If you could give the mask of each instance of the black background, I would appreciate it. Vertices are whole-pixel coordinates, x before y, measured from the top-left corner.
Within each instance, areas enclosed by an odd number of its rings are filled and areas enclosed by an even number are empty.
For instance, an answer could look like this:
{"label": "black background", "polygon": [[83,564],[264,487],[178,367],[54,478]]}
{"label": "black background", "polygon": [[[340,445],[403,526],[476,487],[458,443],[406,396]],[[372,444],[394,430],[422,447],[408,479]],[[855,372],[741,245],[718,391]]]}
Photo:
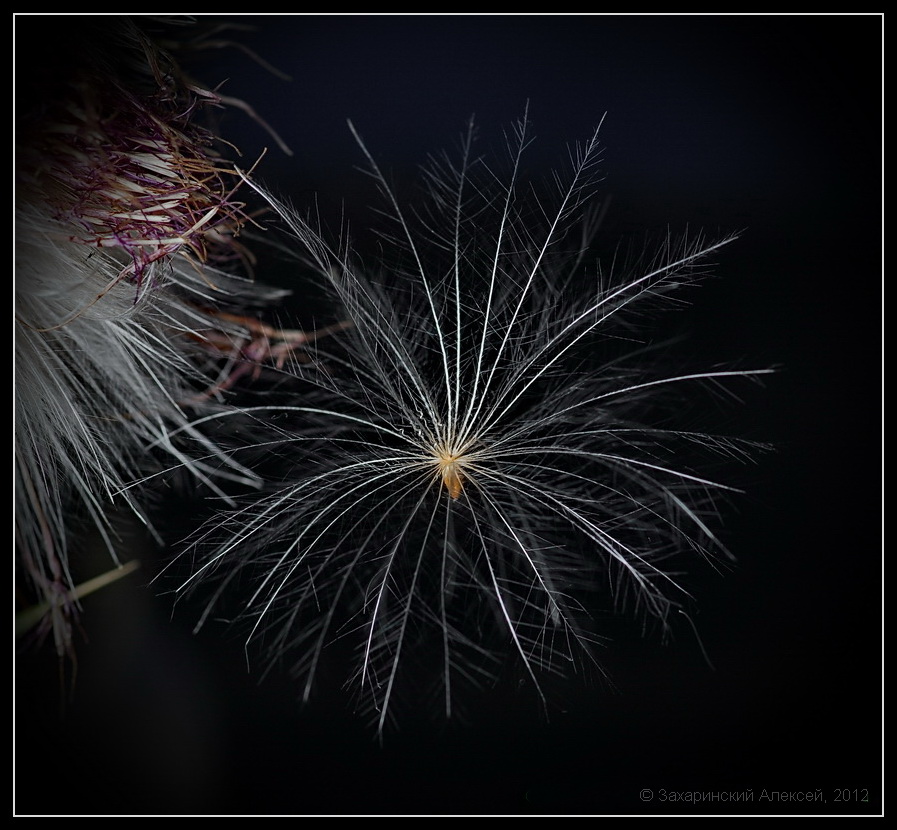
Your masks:
{"label": "black background", "polygon": [[[561,701],[546,721],[529,695],[506,687],[483,690],[458,723],[411,717],[380,746],[333,682],[304,710],[286,678],[248,673],[241,643],[218,629],[189,633],[195,615],[145,583],[166,555],[137,540],[126,552],[147,563],[139,573],[86,600],[75,693],[60,718],[57,666],[49,652],[21,654],[16,661],[15,811],[20,814],[377,814],[874,813],[881,812],[882,328],[881,20],[880,16],[354,16],[235,17],[256,30],[228,34],[292,77],[283,81],[231,46],[197,56],[196,75],[251,104],[293,149],[292,158],[280,152],[256,122],[234,109],[223,114],[219,129],[251,159],[270,146],[255,175],[277,193],[338,218],[342,199],[351,220],[363,226],[371,185],[354,168],[364,161],[345,123],[350,117],[383,168],[409,178],[428,153],[452,146],[473,113],[487,145],[528,106],[536,141],[525,159],[546,175],[564,159],[567,143],[588,138],[604,114],[603,192],[611,197],[603,237],[670,228],[745,233],[720,259],[719,275],[691,298],[692,346],[715,361],[784,368],[731,415],[731,431],[778,446],[746,472],[745,493],[724,527],[739,564],[731,574],[699,576],[697,626],[712,669],[687,625],[666,645],[620,626],[604,660],[617,688],[577,683],[551,690]],[[34,45],[68,32],[59,17],[16,18],[16,66],[22,68]],[[747,792],[751,803],[664,801],[663,792]],[[822,791],[826,803],[761,801],[762,791]],[[868,792],[868,802],[835,802],[843,788]]]}

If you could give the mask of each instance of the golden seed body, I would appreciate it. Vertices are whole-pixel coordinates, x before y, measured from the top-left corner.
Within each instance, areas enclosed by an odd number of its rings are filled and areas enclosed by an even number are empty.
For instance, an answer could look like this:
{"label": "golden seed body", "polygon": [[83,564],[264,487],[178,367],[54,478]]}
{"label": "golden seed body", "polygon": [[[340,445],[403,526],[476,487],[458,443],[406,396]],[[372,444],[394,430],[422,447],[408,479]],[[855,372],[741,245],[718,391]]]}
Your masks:
{"label": "golden seed body", "polygon": [[457,499],[462,492],[464,475],[463,470],[463,456],[443,450],[437,453],[437,464],[444,484],[449,494],[452,499]]}

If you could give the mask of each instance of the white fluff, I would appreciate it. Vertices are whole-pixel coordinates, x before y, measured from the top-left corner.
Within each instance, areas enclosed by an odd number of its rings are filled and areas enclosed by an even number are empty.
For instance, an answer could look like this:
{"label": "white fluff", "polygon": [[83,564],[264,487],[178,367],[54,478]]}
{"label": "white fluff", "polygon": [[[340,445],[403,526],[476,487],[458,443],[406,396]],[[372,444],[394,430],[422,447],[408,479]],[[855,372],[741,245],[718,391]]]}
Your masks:
{"label": "white fluff", "polygon": [[[146,269],[141,287],[120,276],[125,266],[121,250],[92,248],[71,242],[65,225],[47,216],[47,210],[24,201],[17,206],[15,308],[15,376],[16,544],[26,573],[42,600],[55,610],[50,616],[59,652],[71,649],[69,622],[74,611],[73,578],[69,571],[71,537],[88,520],[100,531],[116,564],[117,560],[107,513],[114,504],[124,504],[148,522],[140,494],[129,486],[163,464],[185,468],[212,488],[221,474],[256,484],[256,477],[221,454],[217,447],[197,430],[185,427],[174,442],[170,431],[186,425],[193,410],[221,406],[203,393],[217,382],[221,364],[202,343],[210,331],[228,328],[235,339],[246,333],[201,310],[238,297],[249,285],[210,270],[203,273],[184,259],[164,257]],[[223,463],[227,469],[211,472]]]}

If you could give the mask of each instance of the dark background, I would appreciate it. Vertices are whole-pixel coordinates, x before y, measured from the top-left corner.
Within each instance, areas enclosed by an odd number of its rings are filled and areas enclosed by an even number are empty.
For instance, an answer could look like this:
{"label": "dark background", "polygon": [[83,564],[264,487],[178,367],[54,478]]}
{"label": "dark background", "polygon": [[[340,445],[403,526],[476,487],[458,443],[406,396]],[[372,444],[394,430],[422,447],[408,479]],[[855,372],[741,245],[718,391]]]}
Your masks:
{"label": "dark background", "polygon": [[[698,575],[698,629],[713,670],[687,625],[666,645],[619,625],[604,662],[617,690],[576,681],[549,691],[561,701],[546,723],[533,699],[507,686],[483,690],[458,723],[411,717],[380,746],[333,682],[304,710],[285,677],[248,672],[240,641],[215,628],[191,635],[192,613],[146,582],[166,556],[136,536],[125,551],[147,563],[139,573],[86,600],[75,690],[60,718],[56,659],[47,651],[16,656],[15,811],[20,814],[145,813],[355,814],[859,813],[881,812],[882,456],[882,19],[878,16],[646,16],[420,17],[240,17],[232,21],[256,30],[228,34],[292,77],[283,81],[231,46],[197,55],[196,76],[251,104],[295,152],[286,157],[256,122],[234,109],[223,114],[219,129],[251,159],[270,146],[255,175],[278,193],[305,207],[317,197],[325,215],[338,219],[342,199],[353,222],[363,226],[371,191],[345,120],[350,117],[383,168],[410,181],[428,153],[452,146],[474,113],[487,146],[528,107],[536,139],[526,163],[546,175],[563,161],[567,143],[588,138],[604,113],[604,193],[612,197],[602,238],[666,228],[745,233],[720,259],[719,275],[693,296],[691,346],[714,361],[784,368],[730,415],[730,431],[777,446],[744,474],[746,492],[725,522],[726,540],[739,562],[733,573]],[[16,66],[22,68],[34,45],[69,36],[67,21],[52,17],[16,18]],[[753,802],[669,802],[661,792],[754,792]],[[825,804],[761,801],[762,791],[823,791]],[[835,802],[837,789],[868,791],[868,802]]]}

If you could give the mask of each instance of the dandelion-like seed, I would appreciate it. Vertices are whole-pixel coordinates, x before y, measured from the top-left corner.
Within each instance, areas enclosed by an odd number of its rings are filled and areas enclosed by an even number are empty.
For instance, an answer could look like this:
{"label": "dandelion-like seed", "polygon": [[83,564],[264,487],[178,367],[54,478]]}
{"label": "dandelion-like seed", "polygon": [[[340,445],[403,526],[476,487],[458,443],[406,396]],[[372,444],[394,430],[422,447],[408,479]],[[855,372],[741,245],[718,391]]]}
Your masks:
{"label": "dandelion-like seed", "polygon": [[426,207],[408,212],[356,134],[388,209],[377,272],[357,263],[348,247],[331,247],[312,224],[272,199],[304,259],[333,297],[349,329],[317,350],[315,363],[294,368],[305,389],[296,405],[248,407],[243,416],[272,422],[266,446],[290,463],[283,481],[241,509],[221,515],[195,545],[197,560],[185,591],[213,578],[217,585],[200,625],[232,586],[251,584],[240,613],[273,662],[291,659],[308,698],[326,649],[339,642],[353,641],[358,663],[348,682],[384,729],[401,697],[419,696],[426,678],[436,677],[447,715],[458,685],[493,677],[512,654],[541,697],[544,674],[564,671],[583,655],[592,656],[597,637],[589,613],[608,600],[666,625],[687,596],[677,581],[678,555],[690,551],[710,559],[727,554],[714,529],[716,497],[732,488],[700,472],[704,454],[748,458],[751,444],[695,432],[673,422],[679,392],[757,376],[767,371],[705,371],[655,376],[650,346],[640,340],[634,316],[696,280],[730,238],[710,243],[699,237],[667,242],[654,256],[606,270],[590,262],[587,200],[594,192],[599,152],[598,133],[571,154],[572,172],[550,197],[524,198],[520,170],[529,137],[522,122],[508,141],[510,173],[501,174],[475,155],[472,122],[457,157],[438,156],[425,169]]}

